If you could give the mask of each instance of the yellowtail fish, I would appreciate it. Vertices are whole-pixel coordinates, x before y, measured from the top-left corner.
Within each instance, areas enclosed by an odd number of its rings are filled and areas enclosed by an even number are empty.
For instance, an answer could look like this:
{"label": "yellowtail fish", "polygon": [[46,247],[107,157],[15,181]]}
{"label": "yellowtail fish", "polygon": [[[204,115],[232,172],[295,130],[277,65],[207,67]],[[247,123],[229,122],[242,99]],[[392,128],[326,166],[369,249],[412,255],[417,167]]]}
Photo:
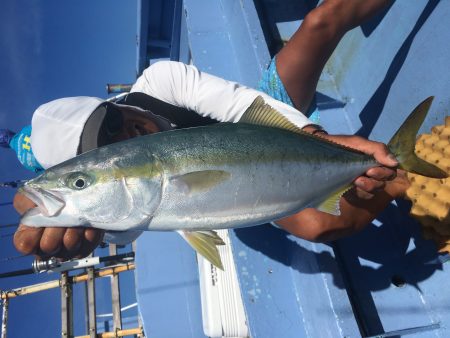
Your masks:
{"label": "yellowtail fish", "polygon": [[[352,181],[372,167],[379,165],[373,157],[304,132],[258,97],[246,111],[239,123],[219,123],[215,125],[163,132],[131,139],[92,150],[49,169],[39,176],[27,182],[21,190],[38,205],[22,217],[21,223],[31,226],[84,226],[116,231],[177,231],[201,254],[221,269],[222,265],[216,246],[224,243],[214,230],[257,225],[276,220],[311,206],[333,214],[339,214],[339,200],[342,194],[351,187]],[[429,98],[418,106],[389,143],[389,148],[400,162],[401,168],[432,177],[445,177],[446,173],[414,156],[415,136],[426,115],[433,99]]]}

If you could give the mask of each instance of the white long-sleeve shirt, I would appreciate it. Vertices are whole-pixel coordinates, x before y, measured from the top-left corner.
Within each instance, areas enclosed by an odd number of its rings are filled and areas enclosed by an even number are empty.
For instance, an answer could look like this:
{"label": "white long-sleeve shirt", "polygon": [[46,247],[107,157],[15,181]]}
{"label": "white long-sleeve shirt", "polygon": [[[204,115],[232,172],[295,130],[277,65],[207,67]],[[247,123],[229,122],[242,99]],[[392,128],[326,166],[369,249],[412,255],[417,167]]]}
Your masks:
{"label": "white long-sleeve shirt", "polygon": [[313,123],[298,110],[259,91],[200,71],[194,66],[172,61],[160,61],[147,68],[132,87],[131,92],[142,92],[168,103],[194,111],[203,116],[210,117],[222,122],[238,122],[245,111],[258,96],[262,96],[265,102],[280,112],[300,128]]}

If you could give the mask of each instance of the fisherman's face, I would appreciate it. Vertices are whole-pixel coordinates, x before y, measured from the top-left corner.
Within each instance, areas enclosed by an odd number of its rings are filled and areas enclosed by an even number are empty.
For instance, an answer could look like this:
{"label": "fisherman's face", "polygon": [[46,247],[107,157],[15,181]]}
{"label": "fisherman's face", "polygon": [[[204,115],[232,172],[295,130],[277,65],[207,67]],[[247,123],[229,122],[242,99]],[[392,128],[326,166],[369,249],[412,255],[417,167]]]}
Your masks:
{"label": "fisherman's face", "polygon": [[118,132],[114,136],[110,137],[113,142],[117,142],[144,135],[155,133],[160,131],[158,127],[145,113],[137,111],[133,111],[123,110],[122,113],[123,122],[122,126]]}

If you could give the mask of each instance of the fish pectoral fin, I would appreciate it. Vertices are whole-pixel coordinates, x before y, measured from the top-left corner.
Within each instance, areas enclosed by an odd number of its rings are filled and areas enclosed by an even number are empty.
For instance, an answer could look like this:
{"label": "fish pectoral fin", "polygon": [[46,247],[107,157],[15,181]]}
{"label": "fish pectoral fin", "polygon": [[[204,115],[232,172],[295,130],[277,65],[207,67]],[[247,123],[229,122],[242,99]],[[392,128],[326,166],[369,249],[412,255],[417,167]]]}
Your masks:
{"label": "fish pectoral fin", "polygon": [[225,181],[229,179],[231,176],[230,172],[219,170],[205,170],[199,171],[191,172],[171,178],[171,182],[177,186],[179,190],[184,192],[185,194],[189,194],[207,191]]}
{"label": "fish pectoral fin", "polygon": [[217,245],[225,245],[225,244],[218,234],[214,231],[183,231],[181,230],[177,232],[201,255],[209,261],[219,269],[224,270],[223,266],[218,249],[217,250]]}
{"label": "fish pectoral fin", "polygon": [[320,203],[320,204],[317,208],[318,210],[337,216],[341,215],[339,202],[341,197],[349,190],[352,188],[352,185],[347,185],[335,191],[327,197],[327,199]]}

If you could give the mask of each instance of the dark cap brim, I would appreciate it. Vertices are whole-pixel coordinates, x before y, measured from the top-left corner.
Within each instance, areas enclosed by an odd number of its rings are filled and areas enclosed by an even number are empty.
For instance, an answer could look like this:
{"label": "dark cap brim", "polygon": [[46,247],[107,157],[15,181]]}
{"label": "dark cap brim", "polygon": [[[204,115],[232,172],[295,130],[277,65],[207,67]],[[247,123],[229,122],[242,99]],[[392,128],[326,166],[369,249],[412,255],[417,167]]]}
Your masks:
{"label": "dark cap brim", "polygon": [[80,141],[80,145],[78,150],[78,154],[94,149],[99,147],[99,134],[101,129],[107,112],[105,104],[102,104],[94,110],[94,111],[88,119],[84,126]]}
{"label": "dark cap brim", "polygon": [[126,111],[131,112],[136,111],[140,113],[145,112],[147,118],[154,122],[160,131],[165,131],[173,129],[171,122],[167,119],[150,111],[144,110],[137,107],[124,105],[119,105],[109,102],[105,102],[105,103],[96,108],[86,122],[81,136],[78,154],[112,143],[113,143],[112,136],[117,134],[121,129],[123,125],[123,115]]}

